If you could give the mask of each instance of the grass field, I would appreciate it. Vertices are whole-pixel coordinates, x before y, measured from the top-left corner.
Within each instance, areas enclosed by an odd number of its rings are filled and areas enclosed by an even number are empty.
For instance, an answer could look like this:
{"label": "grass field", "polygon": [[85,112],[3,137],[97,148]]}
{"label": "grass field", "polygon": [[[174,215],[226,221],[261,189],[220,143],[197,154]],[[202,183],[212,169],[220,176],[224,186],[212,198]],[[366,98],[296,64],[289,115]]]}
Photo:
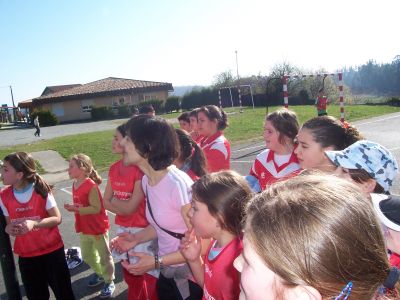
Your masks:
{"label": "grass field", "polygon": [[[54,150],[59,152],[63,157],[68,158],[73,154],[82,152],[90,156],[94,163],[96,168],[100,171],[106,170],[111,163],[115,161],[117,157],[111,153],[111,141],[114,130],[104,131],[61,137],[32,144],[20,145],[13,147],[0,149],[0,156],[1,158],[12,152],[19,151],[32,152],[44,150]],[[263,124],[266,112],[266,108],[245,108],[243,113],[239,113],[239,109],[227,109],[230,126],[225,131],[226,137],[234,144],[250,140],[261,139]],[[351,122],[357,120],[389,113],[400,112],[400,107],[384,106],[355,105],[346,107],[346,120]],[[296,112],[301,123],[315,116],[315,108],[312,106],[294,106],[289,108]],[[330,106],[328,113],[338,118],[340,114],[338,106]],[[179,114],[167,114],[167,118],[175,117]],[[270,107],[269,112],[275,111],[278,107]]]}

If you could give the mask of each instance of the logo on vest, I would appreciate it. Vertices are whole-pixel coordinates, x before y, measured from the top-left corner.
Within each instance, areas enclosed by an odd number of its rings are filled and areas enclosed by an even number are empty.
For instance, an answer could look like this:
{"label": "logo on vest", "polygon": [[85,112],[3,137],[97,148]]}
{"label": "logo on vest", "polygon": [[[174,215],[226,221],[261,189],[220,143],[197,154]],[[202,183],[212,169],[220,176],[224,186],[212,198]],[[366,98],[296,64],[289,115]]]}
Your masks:
{"label": "logo on vest", "polygon": [[212,277],[212,272],[208,265],[209,264],[205,264],[205,272],[211,279]]}

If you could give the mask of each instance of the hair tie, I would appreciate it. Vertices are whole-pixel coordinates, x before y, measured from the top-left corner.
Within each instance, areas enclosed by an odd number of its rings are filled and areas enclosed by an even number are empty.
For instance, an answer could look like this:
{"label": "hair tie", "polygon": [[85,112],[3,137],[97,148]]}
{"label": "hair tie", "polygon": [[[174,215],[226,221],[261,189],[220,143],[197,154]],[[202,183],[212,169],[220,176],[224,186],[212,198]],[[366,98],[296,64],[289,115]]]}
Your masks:
{"label": "hair tie", "polygon": [[400,277],[400,272],[398,268],[396,267],[392,267],[387,277],[383,283],[383,286],[388,289],[393,289],[395,286]]}
{"label": "hair tie", "polygon": [[345,121],[344,121],[341,123],[343,128],[346,129],[351,125],[347,122]]}
{"label": "hair tie", "polygon": [[334,298],[334,300],[338,300],[340,299],[347,300],[351,293],[353,287],[353,283],[351,281],[347,283],[347,284],[343,289],[338,296]]}

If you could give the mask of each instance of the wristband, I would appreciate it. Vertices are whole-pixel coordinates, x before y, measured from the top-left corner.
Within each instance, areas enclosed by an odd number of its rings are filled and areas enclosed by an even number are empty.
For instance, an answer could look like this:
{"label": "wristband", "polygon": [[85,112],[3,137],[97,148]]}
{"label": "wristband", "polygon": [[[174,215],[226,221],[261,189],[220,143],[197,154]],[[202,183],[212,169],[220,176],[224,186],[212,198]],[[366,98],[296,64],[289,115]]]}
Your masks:
{"label": "wristband", "polygon": [[155,264],[155,269],[159,269],[160,267],[159,259],[158,254],[154,254]]}

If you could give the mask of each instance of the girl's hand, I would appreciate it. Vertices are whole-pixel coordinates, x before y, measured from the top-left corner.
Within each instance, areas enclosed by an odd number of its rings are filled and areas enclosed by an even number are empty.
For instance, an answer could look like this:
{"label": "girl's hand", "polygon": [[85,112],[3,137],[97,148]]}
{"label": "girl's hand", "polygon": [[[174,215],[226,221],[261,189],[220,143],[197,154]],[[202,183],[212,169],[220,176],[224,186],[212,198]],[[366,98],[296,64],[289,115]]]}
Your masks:
{"label": "girl's hand", "polygon": [[72,204],[64,204],[64,207],[67,211],[76,213],[79,212],[79,206],[74,204],[70,205]]}
{"label": "girl's hand", "polygon": [[120,253],[126,252],[136,246],[140,242],[136,239],[136,235],[127,232],[123,232],[119,234],[118,235],[118,236],[112,239],[110,243],[110,249],[115,250]]}
{"label": "girl's hand", "polygon": [[202,246],[201,248],[201,238],[195,235],[194,228],[190,229],[192,230],[186,232],[184,238],[182,238],[180,246],[180,251],[181,253],[188,262],[193,262],[199,259],[200,259]]}
{"label": "girl's hand", "polygon": [[25,234],[33,230],[35,225],[37,224],[37,221],[31,220],[24,220],[23,222],[19,223],[20,229],[21,230],[20,234]]}
{"label": "girl's hand", "polygon": [[17,236],[21,234],[21,226],[19,226],[19,224],[16,224],[10,223],[6,226],[5,231],[6,233],[12,236]]}
{"label": "girl's hand", "polygon": [[155,260],[154,256],[141,252],[131,252],[130,250],[129,255],[138,258],[138,261],[134,264],[130,264],[129,261],[122,261],[121,264],[130,274],[137,275],[142,275],[151,270],[155,269]]}

